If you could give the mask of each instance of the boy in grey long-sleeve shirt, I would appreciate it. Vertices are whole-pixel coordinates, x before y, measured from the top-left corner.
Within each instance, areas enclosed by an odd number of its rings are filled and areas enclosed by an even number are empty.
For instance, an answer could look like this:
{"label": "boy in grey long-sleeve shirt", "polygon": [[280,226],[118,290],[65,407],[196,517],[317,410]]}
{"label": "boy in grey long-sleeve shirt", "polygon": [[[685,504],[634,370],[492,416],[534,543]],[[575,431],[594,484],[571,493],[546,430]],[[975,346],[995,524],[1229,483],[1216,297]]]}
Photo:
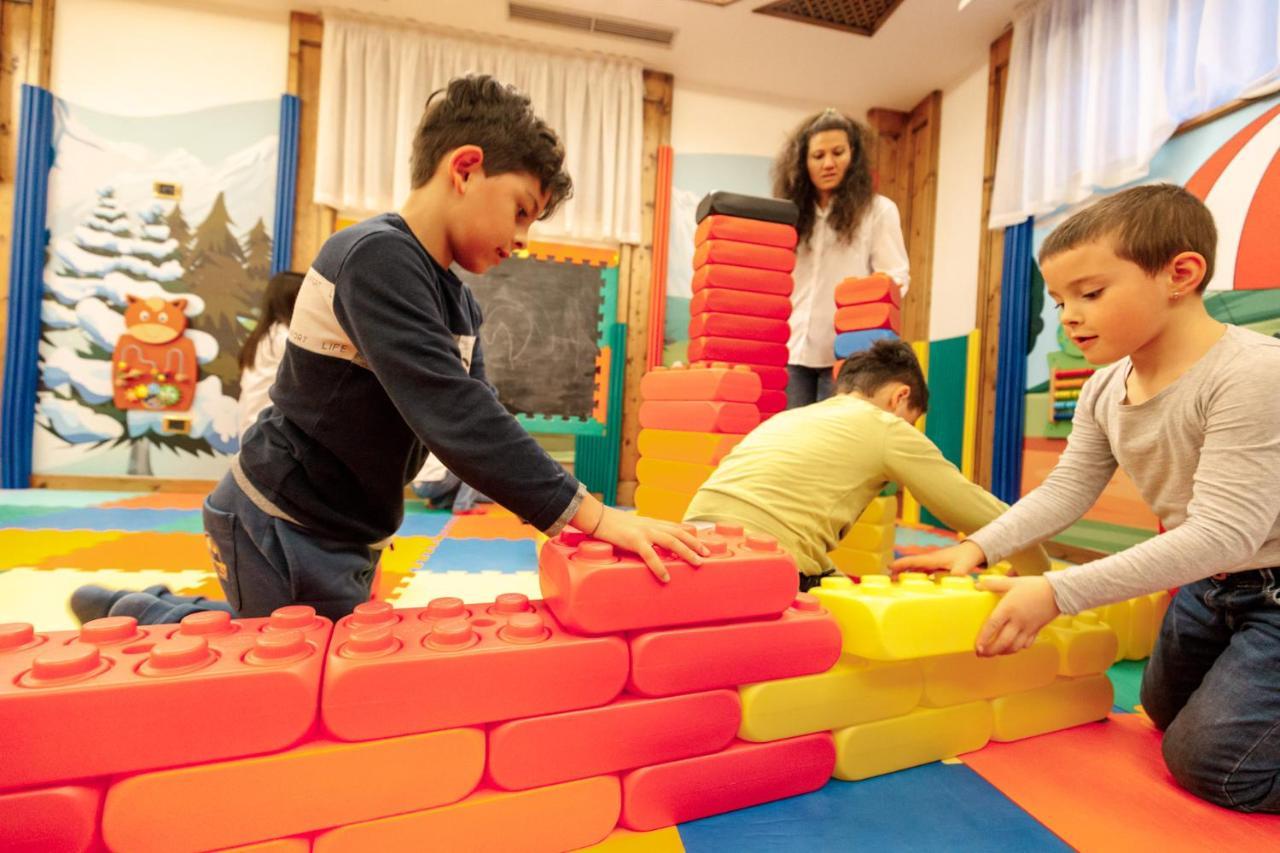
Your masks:
{"label": "boy in grey long-sleeve shirt", "polygon": [[1202,293],[1212,275],[1217,233],[1207,207],[1181,187],[1158,185],[1130,189],[1107,198],[1065,221],[1043,244],[1039,262],[1064,326],[1091,363],[1108,365],[1088,380],[1079,400],[1067,449],[1044,483],[961,545],[896,563],[895,569],[933,567],[962,573],[1062,531],[1086,512],[1121,465],[1168,532],[1099,561],[1042,577],[989,580],[985,587],[1005,594],[977,640],[979,653],[998,654],[1026,648],[1052,617],[1177,586],[1141,687],[1143,708],[1164,733],[1163,754],[1176,781],[1200,797],[1238,811],[1280,812],[1280,395],[1280,340],[1214,321],[1204,307]]}

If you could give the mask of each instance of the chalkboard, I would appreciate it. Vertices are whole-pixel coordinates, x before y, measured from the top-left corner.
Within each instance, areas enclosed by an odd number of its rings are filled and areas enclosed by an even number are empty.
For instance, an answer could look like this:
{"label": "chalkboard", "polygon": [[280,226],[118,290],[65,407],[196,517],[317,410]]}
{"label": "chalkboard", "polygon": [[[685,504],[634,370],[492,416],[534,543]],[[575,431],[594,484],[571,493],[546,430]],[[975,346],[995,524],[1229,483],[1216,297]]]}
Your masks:
{"label": "chalkboard", "polygon": [[513,256],[481,276],[459,271],[459,275],[472,289],[485,315],[480,334],[488,380],[497,388],[500,399],[511,413],[589,420],[593,412],[596,378],[595,369],[600,339],[600,316],[603,297],[601,268],[587,264]]}

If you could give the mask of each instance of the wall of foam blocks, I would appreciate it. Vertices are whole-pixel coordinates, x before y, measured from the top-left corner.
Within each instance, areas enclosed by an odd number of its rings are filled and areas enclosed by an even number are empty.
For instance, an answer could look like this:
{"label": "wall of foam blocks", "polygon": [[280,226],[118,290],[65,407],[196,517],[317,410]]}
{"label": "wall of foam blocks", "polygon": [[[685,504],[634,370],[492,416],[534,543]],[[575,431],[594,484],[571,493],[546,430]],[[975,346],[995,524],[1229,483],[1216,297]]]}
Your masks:
{"label": "wall of foam blocks", "polygon": [[1099,718],[1110,708],[1110,686],[1102,672],[1116,657],[1116,634],[1092,616],[1058,620],[1034,649],[1007,659],[979,660],[968,649],[995,600],[965,579],[831,580],[815,595],[798,595],[795,562],[771,539],[724,525],[699,533],[712,554],[699,568],[668,558],[671,583],[659,584],[639,559],[571,530],[547,542],[540,557],[541,601],[512,593],[478,605],[444,597],[410,610],[370,601],[335,625],[302,606],[282,608],[268,618],[232,620],[224,613],[192,614],[179,625],[140,627],[127,617],[98,620],[75,632],[38,633],[23,623],[0,626],[0,849],[265,850],[575,849],[601,841],[616,829],[650,830],[818,789],[831,777],[861,778],[978,748],[989,738],[1013,739]]}
{"label": "wall of foam blocks", "polygon": [[638,451],[636,505],[640,515],[680,522],[693,496],[722,460],[761,419],[758,403],[762,390],[761,378],[749,368],[716,363],[706,367],[658,367],[642,379]]}
{"label": "wall of foam blocks", "polygon": [[850,528],[848,532],[828,556],[836,567],[846,575],[857,577],[870,574],[887,574],[894,557],[897,503],[893,496],[881,496],[873,500]]}
{"label": "wall of foam blocks", "polygon": [[834,291],[836,306],[834,321],[836,335],[833,353],[837,359],[843,359],[871,347],[877,340],[898,338],[901,333],[901,290],[899,285],[886,273],[875,273],[871,276],[848,278],[837,284]]}

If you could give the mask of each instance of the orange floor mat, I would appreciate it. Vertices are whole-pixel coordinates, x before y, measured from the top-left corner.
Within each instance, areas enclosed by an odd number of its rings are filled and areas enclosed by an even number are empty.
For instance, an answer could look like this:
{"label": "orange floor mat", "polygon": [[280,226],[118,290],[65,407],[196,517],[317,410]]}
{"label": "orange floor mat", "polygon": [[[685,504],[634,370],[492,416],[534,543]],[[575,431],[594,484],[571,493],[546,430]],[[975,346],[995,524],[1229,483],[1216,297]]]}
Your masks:
{"label": "orange floor mat", "polygon": [[537,529],[520,521],[518,517],[506,512],[498,513],[456,515],[451,519],[445,531],[447,537],[462,539],[535,539],[538,534]]}
{"label": "orange floor mat", "polygon": [[207,547],[204,534],[180,532],[133,533],[112,540],[99,542],[65,553],[44,558],[37,564],[37,568],[113,569],[131,571],[150,569],[168,571],[177,571],[189,569],[212,571],[212,564]]}
{"label": "orange floor mat", "polygon": [[1159,735],[1145,716],[1137,714],[1113,714],[1109,720],[1012,743],[992,744],[962,760],[1074,848],[1085,851],[1116,850],[1144,850],[1179,851],[1280,849],[1280,816],[1236,813],[1202,801],[1175,785],[1162,759]]}
{"label": "orange floor mat", "polygon": [[200,510],[208,494],[170,493],[157,492],[100,504],[101,508],[169,509],[186,510]]}

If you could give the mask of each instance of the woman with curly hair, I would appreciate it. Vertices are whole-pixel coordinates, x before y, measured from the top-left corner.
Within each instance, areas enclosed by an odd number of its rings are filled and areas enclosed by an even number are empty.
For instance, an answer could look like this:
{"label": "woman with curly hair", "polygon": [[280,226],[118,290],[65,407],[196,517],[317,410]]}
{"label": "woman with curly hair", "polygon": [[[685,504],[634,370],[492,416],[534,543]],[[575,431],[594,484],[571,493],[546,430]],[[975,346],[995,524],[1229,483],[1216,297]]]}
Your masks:
{"label": "woman with curly hair", "polygon": [[898,210],[893,201],[874,192],[867,148],[868,131],[857,122],[833,109],[806,118],[793,132],[773,164],[774,196],[791,200],[799,207],[797,258],[795,268],[789,348],[788,409],[829,398],[833,390],[835,286],[845,278],[865,276],[878,271],[887,273],[899,284],[905,296],[909,282],[909,265]]}

